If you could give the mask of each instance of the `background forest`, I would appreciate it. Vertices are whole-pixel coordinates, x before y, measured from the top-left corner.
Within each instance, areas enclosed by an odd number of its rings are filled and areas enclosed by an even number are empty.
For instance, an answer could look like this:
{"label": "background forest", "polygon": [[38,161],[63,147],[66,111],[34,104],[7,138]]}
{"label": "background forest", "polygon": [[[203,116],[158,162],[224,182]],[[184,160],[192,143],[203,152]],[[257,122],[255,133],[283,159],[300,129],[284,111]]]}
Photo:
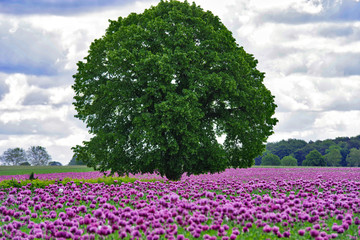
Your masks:
{"label": "background forest", "polygon": [[296,161],[296,165],[301,166],[347,166],[351,167],[356,166],[360,166],[360,135],[353,137],[339,137],[335,139],[320,140],[307,142],[303,140],[293,139],[283,140],[273,143],[267,143],[265,152],[260,156],[255,159],[255,165],[294,165],[294,158]]}

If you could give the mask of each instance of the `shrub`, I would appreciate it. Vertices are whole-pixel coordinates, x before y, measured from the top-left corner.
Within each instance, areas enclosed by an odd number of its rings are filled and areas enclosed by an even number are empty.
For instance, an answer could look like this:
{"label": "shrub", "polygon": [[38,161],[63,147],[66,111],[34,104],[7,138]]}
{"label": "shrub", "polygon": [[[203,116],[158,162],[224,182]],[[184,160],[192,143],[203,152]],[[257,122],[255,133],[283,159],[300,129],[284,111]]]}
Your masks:
{"label": "shrub", "polygon": [[307,156],[306,154],[306,158],[303,162],[302,165],[305,166],[326,166],[326,162],[325,159],[319,151],[315,150],[312,150]]}
{"label": "shrub", "polygon": [[56,161],[52,161],[47,164],[50,166],[61,166],[63,165],[59,162]]}
{"label": "shrub", "polygon": [[297,159],[292,156],[286,156],[282,158],[281,161],[281,165],[284,166],[297,166]]}
{"label": "shrub", "polygon": [[261,165],[274,166],[279,166],[281,164],[280,159],[278,156],[271,153],[267,153],[262,159],[262,161]]}
{"label": "shrub", "polygon": [[25,161],[26,162],[22,162],[18,165],[23,166],[31,166],[31,164],[29,162]]}
{"label": "shrub", "polygon": [[39,179],[34,177],[34,172],[32,172],[29,176],[29,180],[32,180]]}

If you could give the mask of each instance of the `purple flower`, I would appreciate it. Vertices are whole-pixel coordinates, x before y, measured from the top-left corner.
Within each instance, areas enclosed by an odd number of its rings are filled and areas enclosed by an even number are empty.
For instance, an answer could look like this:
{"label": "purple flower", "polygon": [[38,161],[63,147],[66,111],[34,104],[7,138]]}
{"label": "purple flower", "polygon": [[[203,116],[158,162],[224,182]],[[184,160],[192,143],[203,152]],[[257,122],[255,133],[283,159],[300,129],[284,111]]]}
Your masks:
{"label": "purple flower", "polygon": [[331,236],[332,240],[333,239],[338,237],[338,234],[336,233],[332,233]]}
{"label": "purple flower", "polygon": [[127,233],[125,231],[121,231],[121,233],[119,230],[119,236],[122,240],[123,239],[127,237]]}
{"label": "purple flower", "polygon": [[314,238],[317,238],[315,237],[319,236],[319,231],[315,230],[316,229],[311,229],[310,231],[310,235]]}
{"label": "purple flower", "polygon": [[177,240],[184,240],[185,239],[184,235],[181,234],[177,236]]}
{"label": "purple flower", "polygon": [[333,226],[332,225],[332,230],[335,231],[336,231],[340,228],[339,227],[335,222]]}
{"label": "purple flower", "polygon": [[96,209],[98,210],[95,210],[93,214],[94,214],[94,217],[98,218],[102,218],[103,217],[103,213],[101,209]]}
{"label": "purple flower", "polygon": [[193,234],[194,239],[195,238],[199,238],[200,236],[200,234],[196,232]]}
{"label": "purple flower", "polygon": [[345,222],[340,226],[345,230],[348,230],[349,228],[349,224]]}
{"label": "purple flower", "polygon": [[283,235],[285,238],[289,238],[291,234],[290,233],[289,231],[285,231],[283,234]]}
{"label": "purple flower", "polygon": [[106,226],[101,226],[100,229],[99,228],[97,232],[99,235],[103,235],[106,236],[112,233],[112,231],[110,227]]}
{"label": "purple flower", "polygon": [[263,228],[263,232],[268,233],[269,233],[273,230],[272,229],[269,225],[265,225]]}
{"label": "purple flower", "polygon": [[80,212],[85,213],[87,212],[87,207],[85,205],[81,205],[78,209]]}
{"label": "purple flower", "polygon": [[58,232],[54,235],[58,238],[66,238],[67,234],[68,233],[64,231],[60,231]]}
{"label": "purple flower", "polygon": [[275,233],[279,232],[279,227],[275,226],[272,228],[272,231]]}

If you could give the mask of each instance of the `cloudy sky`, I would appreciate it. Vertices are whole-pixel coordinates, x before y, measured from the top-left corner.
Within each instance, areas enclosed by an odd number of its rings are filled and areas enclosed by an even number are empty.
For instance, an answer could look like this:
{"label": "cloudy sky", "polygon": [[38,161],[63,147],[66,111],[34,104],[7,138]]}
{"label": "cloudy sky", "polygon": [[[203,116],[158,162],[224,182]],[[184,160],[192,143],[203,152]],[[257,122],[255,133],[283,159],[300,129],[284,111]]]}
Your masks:
{"label": "cloudy sky", "polygon": [[[320,140],[342,136],[355,136],[360,134],[360,0],[195,0],[197,4],[219,16],[222,21],[233,34],[239,44],[249,53],[253,54],[259,61],[258,69],[266,73],[265,85],[270,89],[278,106],[276,116],[279,120],[274,133],[268,140],[272,142],[290,138],[309,140]],[[72,156],[71,148],[90,137],[84,124],[74,117],[75,111],[73,105],[72,76],[76,71],[76,63],[86,56],[90,44],[93,40],[102,36],[108,26],[108,19],[116,20],[120,16],[126,17],[131,12],[141,13],[152,5],[157,5],[158,0],[110,0],[106,1],[96,0],[1,0],[0,5],[0,155],[9,148],[20,147],[26,149],[30,146],[40,145],[46,148],[54,160],[67,165]]]}

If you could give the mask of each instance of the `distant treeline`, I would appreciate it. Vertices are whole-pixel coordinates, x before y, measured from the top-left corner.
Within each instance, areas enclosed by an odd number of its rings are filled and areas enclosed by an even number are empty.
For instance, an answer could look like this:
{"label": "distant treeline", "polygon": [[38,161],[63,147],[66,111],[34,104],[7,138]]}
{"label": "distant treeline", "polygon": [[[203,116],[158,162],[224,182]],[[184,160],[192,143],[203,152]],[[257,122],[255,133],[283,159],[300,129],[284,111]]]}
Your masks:
{"label": "distant treeline", "polygon": [[45,147],[39,146],[32,146],[26,151],[21,147],[11,148],[7,149],[0,157],[0,164],[2,165],[15,166],[31,166],[29,165],[38,166],[45,166],[49,165],[54,166],[61,166],[62,164],[58,162],[54,161],[51,161],[51,157],[48,153]]}
{"label": "distant treeline", "polygon": [[[319,158],[323,158],[325,162],[325,166],[360,166],[360,135],[353,137],[339,137],[335,139],[320,140],[307,142],[303,140],[293,139],[284,140],[273,143],[267,143],[266,150],[263,155],[260,156],[255,159],[255,165],[273,165],[272,163],[276,163],[275,165],[282,165],[281,160],[285,157],[291,157],[296,159],[298,166],[308,165],[312,165],[306,160],[311,151],[313,156],[315,152],[320,152]],[[278,157],[278,161],[276,157],[274,155]],[[270,159],[275,158],[275,160]],[[319,166],[324,166],[323,164]]]}

